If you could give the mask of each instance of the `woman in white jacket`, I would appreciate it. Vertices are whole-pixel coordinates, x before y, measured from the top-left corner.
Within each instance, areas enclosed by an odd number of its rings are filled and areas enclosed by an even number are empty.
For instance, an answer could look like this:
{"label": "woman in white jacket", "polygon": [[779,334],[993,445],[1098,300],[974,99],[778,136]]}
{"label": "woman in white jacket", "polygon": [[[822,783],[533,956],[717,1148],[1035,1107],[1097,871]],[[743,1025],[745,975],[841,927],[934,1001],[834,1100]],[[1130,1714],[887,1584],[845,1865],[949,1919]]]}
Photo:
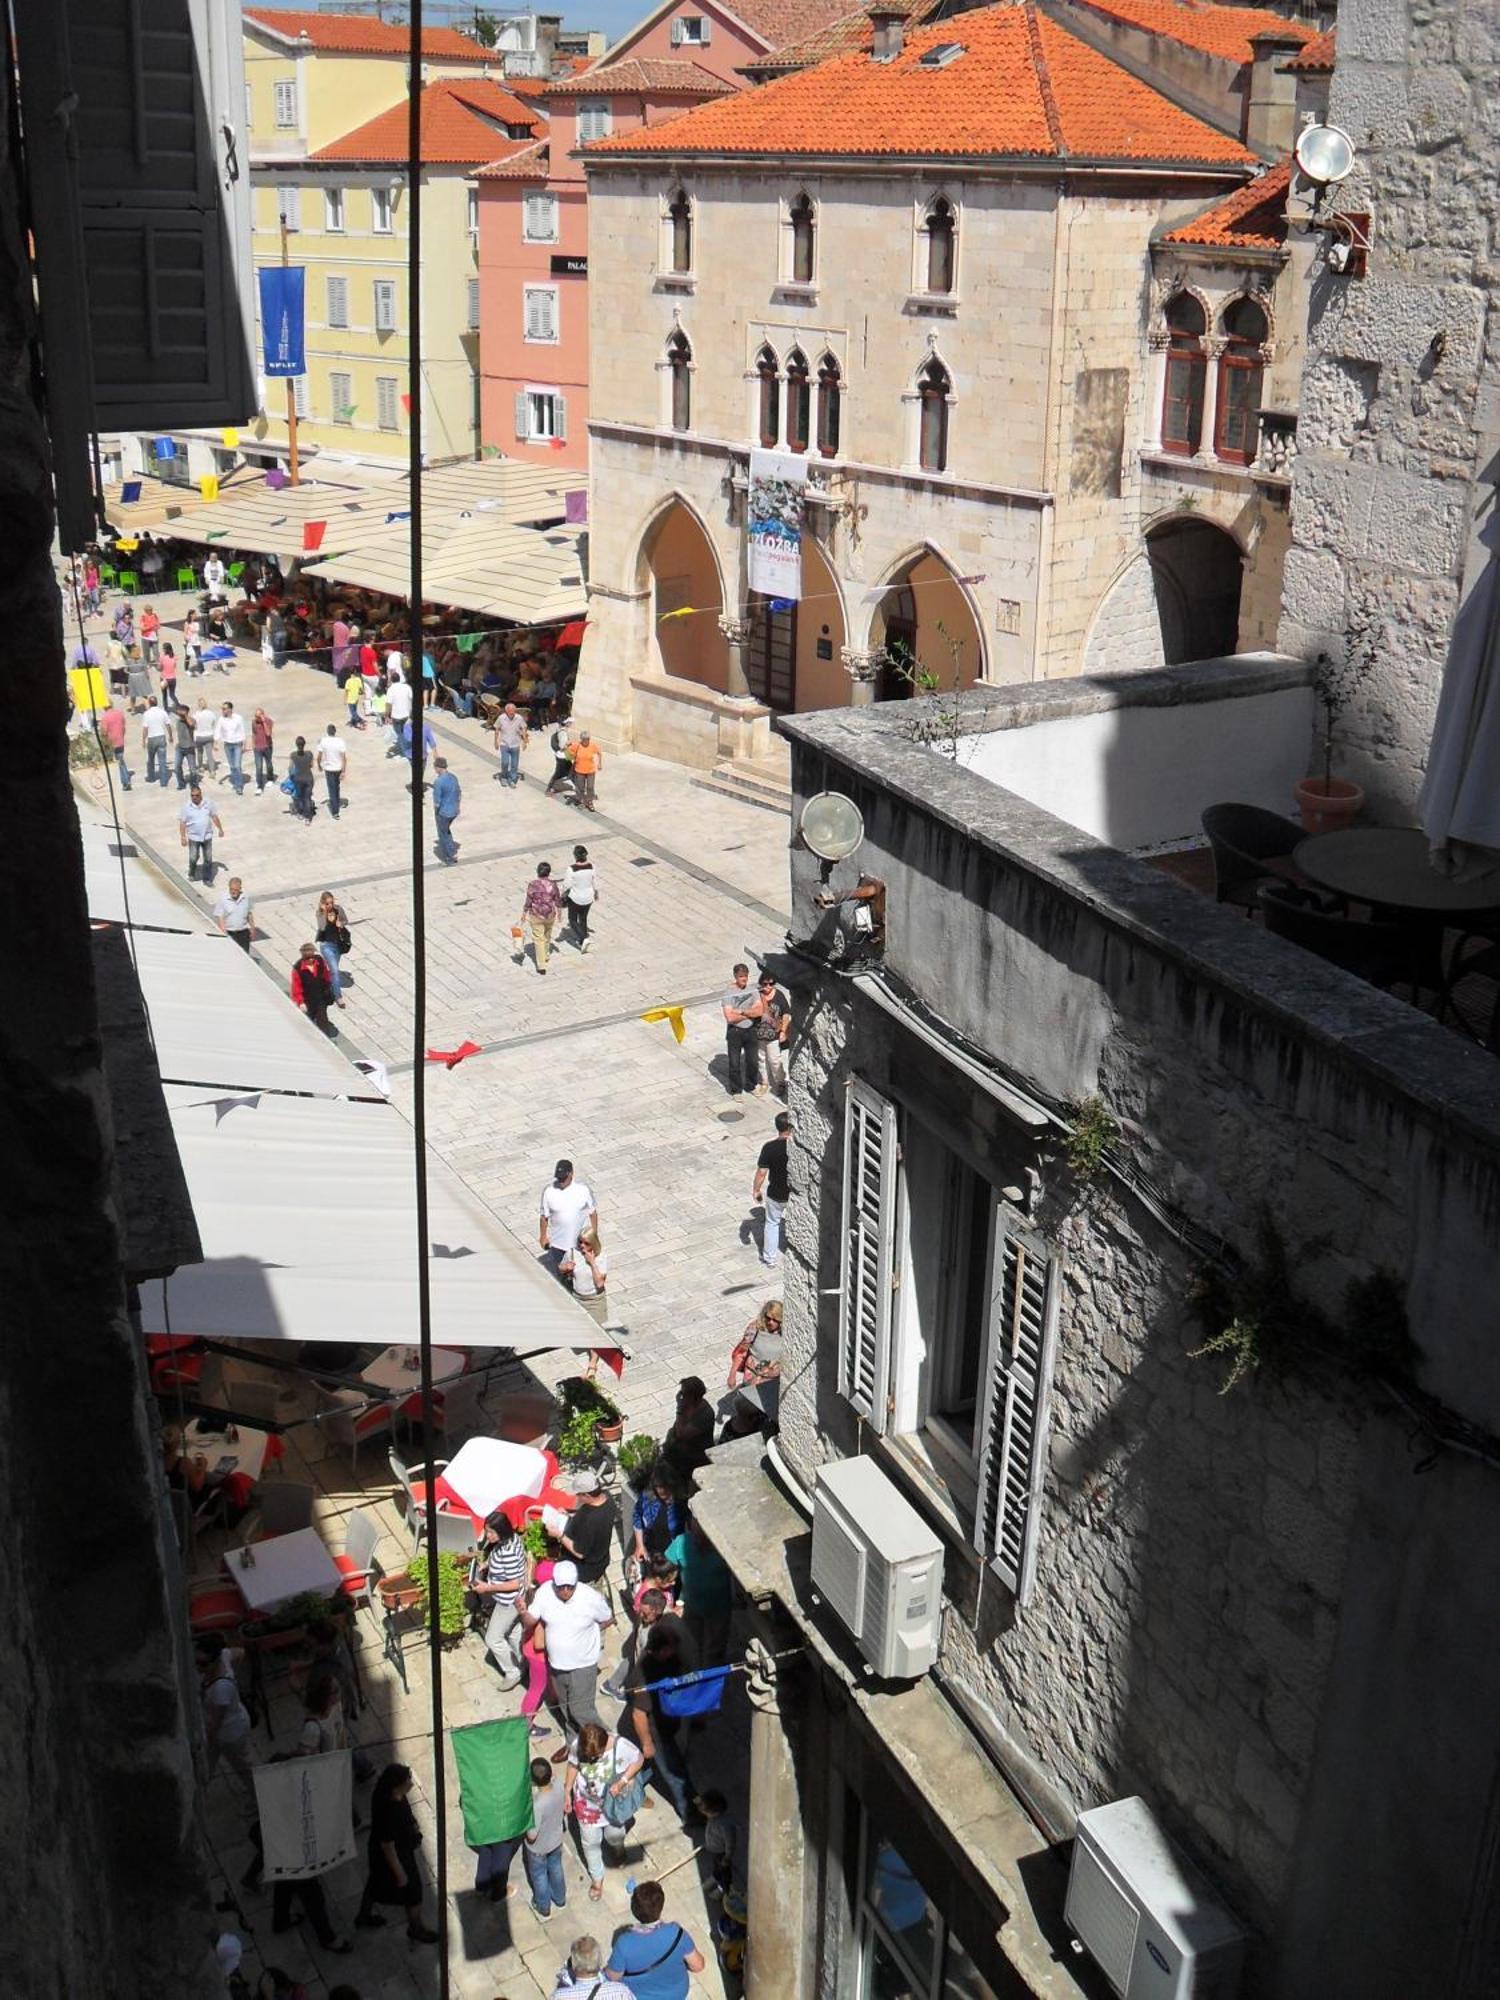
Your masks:
{"label": "woman in white jacket", "polygon": [[561,886],[572,940],[580,952],[586,952],[591,944],[588,930],[591,910],[598,896],[594,867],[584,846],[578,845],[573,848],[573,860],[564,877]]}

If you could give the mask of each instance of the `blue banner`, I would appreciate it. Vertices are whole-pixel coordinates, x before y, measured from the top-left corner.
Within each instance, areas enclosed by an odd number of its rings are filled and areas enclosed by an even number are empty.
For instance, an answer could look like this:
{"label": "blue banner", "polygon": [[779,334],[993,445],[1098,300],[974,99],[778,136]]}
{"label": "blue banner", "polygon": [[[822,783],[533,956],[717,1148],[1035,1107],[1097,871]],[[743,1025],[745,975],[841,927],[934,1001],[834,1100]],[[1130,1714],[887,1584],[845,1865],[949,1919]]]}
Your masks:
{"label": "blue banner", "polygon": [[263,342],[263,373],[269,378],[297,377],[305,374],[304,331],[304,270],[300,267],[268,266],[260,269],[258,273]]}

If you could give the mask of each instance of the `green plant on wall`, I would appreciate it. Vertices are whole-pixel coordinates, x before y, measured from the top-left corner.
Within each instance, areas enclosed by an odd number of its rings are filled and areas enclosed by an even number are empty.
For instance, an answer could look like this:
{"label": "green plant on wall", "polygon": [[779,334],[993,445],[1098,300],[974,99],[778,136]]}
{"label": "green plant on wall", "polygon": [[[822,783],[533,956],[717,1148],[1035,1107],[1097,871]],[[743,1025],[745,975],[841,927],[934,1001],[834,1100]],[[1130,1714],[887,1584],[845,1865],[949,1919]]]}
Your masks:
{"label": "green plant on wall", "polygon": [[1104,1163],[1106,1150],[1119,1137],[1119,1128],[1099,1095],[1094,1094],[1072,1105],[1065,1150],[1068,1167],[1078,1180],[1088,1183],[1096,1177]]}
{"label": "green plant on wall", "polygon": [[[467,1621],[466,1593],[469,1558],[464,1553],[444,1553],[439,1556],[438,1589],[439,1627],[444,1640],[454,1639],[463,1635]],[[412,1582],[422,1593],[420,1610],[424,1624],[430,1619],[429,1558],[424,1554],[414,1557],[407,1567]]]}
{"label": "green plant on wall", "polygon": [[549,1546],[548,1537],[542,1519],[538,1516],[530,1516],[525,1520],[522,1530],[522,1539],[528,1555],[534,1563],[547,1559]]}
{"label": "green plant on wall", "polygon": [[568,1465],[579,1465],[591,1462],[597,1450],[597,1433],[601,1419],[599,1410],[580,1407],[567,1416],[559,1432],[558,1453],[561,1460]]}

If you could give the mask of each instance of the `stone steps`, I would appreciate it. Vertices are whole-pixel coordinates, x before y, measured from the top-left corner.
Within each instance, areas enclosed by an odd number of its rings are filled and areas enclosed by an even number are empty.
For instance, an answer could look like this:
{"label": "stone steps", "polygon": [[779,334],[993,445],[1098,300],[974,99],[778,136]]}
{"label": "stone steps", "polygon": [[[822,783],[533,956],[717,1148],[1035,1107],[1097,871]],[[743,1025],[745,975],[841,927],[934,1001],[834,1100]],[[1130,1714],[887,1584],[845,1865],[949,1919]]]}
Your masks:
{"label": "stone steps", "polygon": [[789,813],[791,806],[789,759],[783,756],[741,761],[725,760],[708,773],[693,780],[695,785],[774,812]]}

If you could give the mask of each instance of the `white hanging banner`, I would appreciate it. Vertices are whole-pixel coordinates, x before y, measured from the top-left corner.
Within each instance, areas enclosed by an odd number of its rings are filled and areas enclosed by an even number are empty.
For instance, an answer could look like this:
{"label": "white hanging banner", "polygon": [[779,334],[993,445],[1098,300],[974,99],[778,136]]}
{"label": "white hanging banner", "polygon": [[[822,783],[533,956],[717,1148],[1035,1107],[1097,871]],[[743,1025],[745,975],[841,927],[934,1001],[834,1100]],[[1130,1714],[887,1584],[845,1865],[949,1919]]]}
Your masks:
{"label": "white hanging banner", "polygon": [[807,473],[806,456],[752,448],[749,469],[748,585],[767,597],[796,600],[801,596],[801,569],[800,548]]}
{"label": "white hanging banner", "polygon": [[352,1816],[352,1755],[348,1749],[255,1766],[253,1773],[264,1848],[263,1875],[268,1882],[297,1880],[318,1876],[355,1856]]}

